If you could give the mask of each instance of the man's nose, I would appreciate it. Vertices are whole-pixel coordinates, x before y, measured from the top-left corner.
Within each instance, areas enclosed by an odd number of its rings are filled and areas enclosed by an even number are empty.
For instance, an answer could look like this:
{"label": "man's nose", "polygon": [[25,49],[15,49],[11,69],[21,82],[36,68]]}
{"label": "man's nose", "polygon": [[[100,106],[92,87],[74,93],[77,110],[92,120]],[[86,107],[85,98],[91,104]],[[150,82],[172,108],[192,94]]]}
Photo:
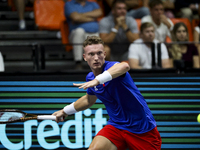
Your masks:
{"label": "man's nose", "polygon": [[94,56],[94,59],[98,59],[98,55],[96,53]]}

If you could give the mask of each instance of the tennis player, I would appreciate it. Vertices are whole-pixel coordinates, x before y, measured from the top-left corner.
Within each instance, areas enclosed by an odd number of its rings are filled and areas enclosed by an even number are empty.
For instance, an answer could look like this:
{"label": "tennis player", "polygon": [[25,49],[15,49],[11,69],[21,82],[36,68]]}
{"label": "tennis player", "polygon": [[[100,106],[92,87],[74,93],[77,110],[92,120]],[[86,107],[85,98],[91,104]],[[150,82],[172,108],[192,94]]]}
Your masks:
{"label": "tennis player", "polygon": [[92,72],[88,73],[86,80],[87,82],[79,84],[73,84],[80,88],[87,89],[87,93],[76,101],[69,105],[64,107],[65,108],[52,114],[56,116],[56,122],[63,121],[63,118],[75,113],[86,109],[92,106],[96,102],[97,98],[101,100],[104,104],[110,118],[107,125],[102,129],[98,133],[94,138],[92,142],[89,147],[89,150],[125,150],[129,147],[129,150],[161,150],[161,138],[156,126],[156,123],[152,114],[150,110],[147,105],[146,101],[137,88],[128,72],[130,68],[126,62],[115,62],[105,61],[106,54],[104,48],[104,43],[99,37],[95,36],[91,36],[86,39],[83,44],[84,52],[83,56],[85,60],[91,68]]}

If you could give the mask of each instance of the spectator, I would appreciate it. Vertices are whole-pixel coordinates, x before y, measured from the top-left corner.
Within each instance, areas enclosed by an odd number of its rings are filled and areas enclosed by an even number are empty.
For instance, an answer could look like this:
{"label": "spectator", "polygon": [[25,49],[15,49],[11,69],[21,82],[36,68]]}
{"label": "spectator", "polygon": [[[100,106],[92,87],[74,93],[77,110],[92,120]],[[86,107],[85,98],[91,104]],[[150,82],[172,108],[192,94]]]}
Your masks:
{"label": "spectator", "polygon": [[167,36],[171,37],[171,33],[170,32],[173,28],[173,24],[171,20],[164,15],[164,9],[163,2],[160,0],[152,0],[149,2],[149,6],[151,15],[146,16],[142,18],[141,22],[143,23],[145,22],[149,22],[153,24],[155,28],[155,35],[156,39],[160,41],[161,42],[165,42]]}
{"label": "spectator", "polygon": [[109,60],[113,60],[120,61],[127,60],[128,53],[128,49],[130,42],[132,42],[138,38],[138,29],[136,21],[132,17],[126,16],[127,11],[125,2],[122,0],[116,0],[113,2],[112,9],[112,13],[109,15],[103,18],[100,22],[100,29],[99,31],[101,39],[108,45],[105,48],[107,55],[106,59]]}
{"label": "spectator", "polygon": [[[155,39],[155,29],[153,25],[153,24],[147,22],[142,24],[140,30],[140,39],[138,39],[131,44],[129,48],[129,52],[128,59],[129,57],[129,62],[131,69],[151,69],[152,67],[152,57],[151,46],[152,42],[156,44],[160,42],[159,41]],[[170,68],[171,66],[170,67],[168,52],[166,47],[162,42],[161,47],[161,54],[162,64],[162,68]],[[155,48],[155,61],[157,64],[157,48]]]}
{"label": "spectator", "polygon": [[[25,8],[26,4],[27,1],[23,0],[14,0],[16,8],[18,13],[19,19],[19,30],[26,30],[26,23],[24,17]],[[30,0],[27,2],[33,3],[34,1],[35,0]]]}
{"label": "spectator", "polygon": [[199,0],[176,0],[175,3],[175,9],[180,11],[180,12],[179,16],[183,18],[188,18],[190,20],[199,18],[198,13],[199,6],[200,2]]}
{"label": "spectator", "polygon": [[125,0],[127,7],[128,12],[127,13],[128,16],[132,16],[134,18],[141,18],[147,15],[150,15],[149,8],[148,9],[148,4],[149,0],[140,0],[142,1],[142,5],[140,4],[138,3],[140,3],[139,0]]}
{"label": "spectator", "polygon": [[180,22],[180,23],[175,24],[173,31],[173,41],[176,42],[185,42],[183,43],[181,44],[182,43],[173,44],[169,49],[172,59],[173,59],[174,67],[178,69],[183,70],[187,68],[199,68],[199,62],[198,51],[195,45],[193,44],[188,44],[184,43],[186,42],[188,41],[188,31],[187,27],[184,23]]}
{"label": "spectator", "polygon": [[83,43],[87,36],[92,35],[98,35],[99,27],[97,20],[97,18],[101,16],[102,15],[102,11],[98,4],[95,2],[90,2],[86,0],[72,0],[70,1],[65,3],[65,15],[69,24],[69,28],[70,32],[69,39],[72,44],[73,42],[73,49],[74,59],[76,63],[76,69],[82,69],[82,61],[83,49],[81,44]]}
{"label": "spectator", "polygon": [[5,70],[3,57],[0,51],[0,72],[4,72]]}
{"label": "spectator", "polygon": [[174,4],[175,0],[162,0],[164,7],[165,12],[163,13],[167,16],[165,17],[171,18],[175,18],[175,8]]}
{"label": "spectator", "polygon": [[[148,4],[149,0],[124,0],[125,4],[126,3],[128,13],[127,11],[127,15],[132,17],[135,18],[142,18],[142,17],[150,14],[148,7]],[[114,0],[106,0],[106,3],[109,7],[110,9],[112,6],[112,4]]]}
{"label": "spectator", "polygon": [[194,31],[194,41],[196,46],[198,50],[199,56],[199,60],[200,58],[200,21],[198,26],[195,26]]}

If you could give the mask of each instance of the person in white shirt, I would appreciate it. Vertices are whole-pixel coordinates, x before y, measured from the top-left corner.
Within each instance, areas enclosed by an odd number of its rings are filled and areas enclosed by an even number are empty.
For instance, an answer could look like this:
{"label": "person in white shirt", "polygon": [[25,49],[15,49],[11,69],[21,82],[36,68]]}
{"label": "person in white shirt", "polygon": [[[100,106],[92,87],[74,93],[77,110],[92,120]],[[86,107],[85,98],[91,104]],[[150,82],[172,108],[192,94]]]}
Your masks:
{"label": "person in white shirt", "polygon": [[164,15],[164,6],[162,1],[160,0],[152,0],[149,2],[150,14],[152,15],[145,16],[141,19],[141,23],[148,22],[152,23],[154,25],[155,29],[155,35],[156,39],[160,41],[161,42],[165,42],[167,36],[169,36],[171,39],[171,32],[169,32],[173,30],[173,24],[171,20]]}
{"label": "person in white shirt", "polygon": [[4,72],[5,70],[4,62],[3,57],[0,51],[0,72]]}
{"label": "person in white shirt", "polygon": [[[155,39],[155,28],[154,28],[153,24],[147,22],[142,24],[140,30],[140,39],[138,39],[131,44],[129,48],[128,58],[131,69],[151,69],[152,67],[152,57],[151,44],[152,42],[156,44],[160,42],[159,41]],[[161,62],[162,68],[169,68],[171,67],[169,59],[168,52],[166,47],[162,42],[161,47]],[[158,63],[157,60],[158,57],[157,52],[157,46],[155,46],[155,61],[156,65]]]}

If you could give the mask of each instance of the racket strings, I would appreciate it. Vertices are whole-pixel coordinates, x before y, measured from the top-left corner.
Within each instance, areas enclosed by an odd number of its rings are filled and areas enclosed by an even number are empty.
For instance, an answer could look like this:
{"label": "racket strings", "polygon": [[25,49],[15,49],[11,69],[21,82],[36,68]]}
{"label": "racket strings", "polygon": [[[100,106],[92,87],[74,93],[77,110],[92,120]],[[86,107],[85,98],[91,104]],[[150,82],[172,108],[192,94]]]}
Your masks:
{"label": "racket strings", "polygon": [[17,120],[18,120],[23,117],[24,117],[24,114],[19,112],[0,112],[0,122],[11,122]]}

